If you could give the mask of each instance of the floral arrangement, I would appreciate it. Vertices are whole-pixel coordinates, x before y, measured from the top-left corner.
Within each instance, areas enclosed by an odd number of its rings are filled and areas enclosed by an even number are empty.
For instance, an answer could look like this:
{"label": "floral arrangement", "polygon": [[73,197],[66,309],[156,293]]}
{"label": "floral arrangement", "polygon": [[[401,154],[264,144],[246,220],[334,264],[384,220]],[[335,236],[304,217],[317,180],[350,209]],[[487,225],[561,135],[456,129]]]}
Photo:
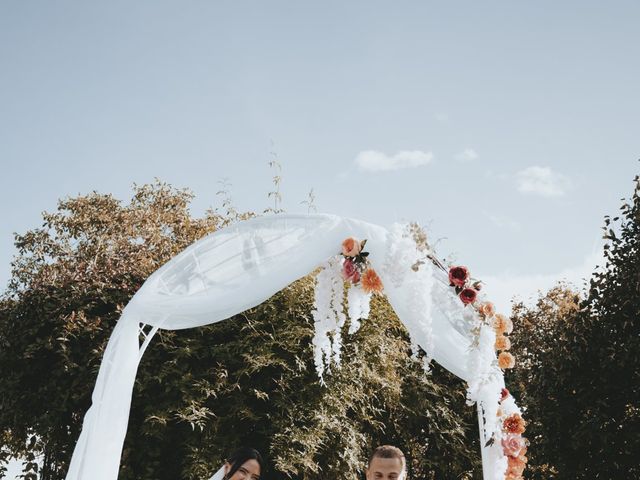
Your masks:
{"label": "floral arrangement", "polygon": [[[393,230],[386,259],[383,264],[384,276],[396,289],[401,286],[409,310],[422,313],[413,315],[420,323],[423,337],[415,339],[428,353],[432,350],[430,302],[431,276],[428,269],[421,268],[425,263],[431,262],[448,276],[449,287],[446,282],[433,282],[435,290],[444,294],[441,300],[456,305],[456,296],[463,306],[463,317],[473,324],[474,341],[469,361],[476,366],[473,374],[474,382],[468,382],[468,398],[470,403],[482,402],[485,417],[484,432],[486,443],[497,460],[494,479],[522,480],[527,461],[526,454],[529,442],[523,435],[526,424],[516,403],[504,385],[503,372],[515,366],[515,358],[510,352],[513,323],[507,316],[497,312],[494,304],[485,298],[481,281],[473,278],[466,266],[452,266],[448,268],[438,260],[426,237],[426,232],[417,224],[413,223]],[[313,341],[316,353],[316,364],[321,380],[326,358],[330,356],[339,364],[341,344],[340,330],[346,319],[342,306],[346,296],[351,333],[360,327],[359,320],[368,318],[371,295],[383,293],[383,282],[369,261],[369,252],[365,251],[367,241],[348,236],[342,243],[340,253],[329,260],[318,276],[313,314],[316,325],[316,334]],[[455,296],[448,295],[448,288],[454,289]],[[406,271],[413,271],[416,275],[406,275]]]}
{"label": "floral arrangement", "polygon": [[366,240],[359,241],[353,237],[349,237],[342,242],[342,255],[344,258],[342,266],[342,275],[344,279],[352,284],[361,286],[365,293],[382,294],[383,286],[381,279],[375,271],[370,265],[368,258],[369,252],[364,251]]}
{"label": "floral arrangement", "polygon": [[[455,291],[462,303],[475,309],[482,324],[492,327],[495,334],[494,348],[497,353],[497,365],[502,370],[513,368],[515,364],[515,358],[509,351],[511,347],[511,341],[509,337],[513,330],[513,323],[507,316],[496,312],[494,304],[488,301],[480,301],[479,296],[481,288],[481,282],[471,278],[469,271],[466,266],[452,266],[448,272],[450,285]],[[527,461],[526,453],[529,441],[521,435],[525,432],[526,424],[515,404],[511,398],[508,390],[504,388],[500,391],[499,408],[497,414],[500,423],[502,452],[507,460],[505,480],[521,480]],[[493,444],[493,437],[489,442]]]}
{"label": "floral arrangement", "polygon": [[479,301],[479,294],[482,282],[471,278],[468,268],[464,266],[452,266],[448,272],[450,286],[454,288],[457,295],[465,306],[472,306],[477,312],[482,322],[493,327],[496,335],[495,346],[495,350],[499,352],[498,357],[498,366],[503,370],[515,367],[515,359],[513,355],[507,351],[511,348],[511,342],[508,336],[512,333],[513,329],[512,321],[506,316],[500,313],[496,313],[494,304],[488,301],[482,302]]}
{"label": "floral arrangement", "polygon": [[[360,319],[368,318],[370,311],[370,299],[373,294],[381,294],[383,289],[382,281],[367,259],[369,252],[364,251],[366,240],[361,241],[351,237],[342,242],[341,252],[328,260],[316,277],[316,284],[312,314],[315,325],[315,332],[313,340],[316,370],[322,383],[325,370],[325,360],[331,358],[339,365],[342,341],[340,331],[346,320],[343,308],[346,293],[346,302],[350,324],[349,332],[353,333],[360,328]],[[345,282],[355,287],[346,291]]]}
{"label": "floral arrangement", "polygon": [[[502,437],[501,444],[503,452],[507,459],[507,469],[505,475],[505,480],[521,480],[527,461],[526,453],[529,443],[527,439],[522,436],[526,428],[526,423],[519,413],[504,414],[501,408],[498,413],[502,420]],[[501,392],[501,396],[500,403],[503,404],[510,396],[509,391],[504,387]]]}

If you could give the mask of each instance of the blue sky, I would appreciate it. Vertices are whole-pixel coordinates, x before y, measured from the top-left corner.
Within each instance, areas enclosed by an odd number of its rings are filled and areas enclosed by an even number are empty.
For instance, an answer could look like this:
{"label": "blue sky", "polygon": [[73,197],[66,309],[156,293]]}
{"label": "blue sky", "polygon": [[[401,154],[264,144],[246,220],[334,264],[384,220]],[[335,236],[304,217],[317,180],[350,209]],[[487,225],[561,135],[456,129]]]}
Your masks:
{"label": "blue sky", "polygon": [[602,216],[616,211],[621,197],[630,194],[640,155],[639,30],[640,3],[634,2],[321,2],[151,2],[4,2],[0,8],[0,219],[0,285],[9,278],[14,233],[40,225],[40,211],[54,209],[58,198],[96,190],[127,199],[133,182],[144,183],[155,177],[196,192],[195,215],[217,202],[218,180],[229,178],[234,199],[241,209],[263,210],[270,187],[269,155],[272,140],[282,165],[284,206],[289,212],[306,211],[300,203],[313,187],[319,210],[383,224],[413,219],[426,224],[441,253],[469,266],[477,276],[495,281],[503,298],[527,289],[566,272],[583,272],[598,250]]}
{"label": "blue sky", "polygon": [[512,295],[525,296],[562,278],[578,281],[597,262],[602,216],[617,211],[620,198],[631,193],[633,175],[640,170],[639,20],[640,4],[634,1],[496,2],[279,2],[151,1],[129,2],[2,2],[0,15],[0,286],[9,279],[13,235],[39,225],[41,211],[55,209],[57,198],[96,190],[127,199],[133,182],[145,183],[156,177],[195,192],[194,214],[217,203],[218,181],[228,177],[238,207],[262,211],[270,187],[269,155],[272,140],[282,165],[284,206],[290,213],[306,211],[300,203],[313,187],[319,210],[383,224],[411,219],[426,224],[442,255],[452,255],[485,281],[503,308]]}

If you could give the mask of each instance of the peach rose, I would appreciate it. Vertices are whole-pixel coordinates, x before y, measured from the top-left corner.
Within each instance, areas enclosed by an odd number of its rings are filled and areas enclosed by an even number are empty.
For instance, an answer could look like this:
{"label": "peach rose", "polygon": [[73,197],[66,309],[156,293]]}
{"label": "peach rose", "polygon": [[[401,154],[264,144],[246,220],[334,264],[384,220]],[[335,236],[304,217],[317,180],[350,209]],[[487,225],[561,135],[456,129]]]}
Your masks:
{"label": "peach rose", "polygon": [[490,318],[494,316],[495,314],[495,308],[492,302],[484,302],[479,308],[479,312],[486,317]]}
{"label": "peach rose", "polygon": [[504,334],[505,332],[508,336],[509,335],[513,332],[513,324],[512,320],[508,317],[506,319],[505,325],[505,329]]}
{"label": "peach rose", "polygon": [[495,348],[496,350],[500,350],[505,351],[510,349],[511,347],[511,343],[509,338],[501,335],[496,337]]}
{"label": "peach rose", "polygon": [[468,269],[463,266],[456,266],[449,269],[449,279],[451,285],[459,287],[463,287],[468,279],[470,275]]}
{"label": "peach rose", "polygon": [[503,423],[503,428],[509,433],[516,434],[520,434],[524,433],[525,429],[525,422],[523,418],[519,414],[515,413],[506,418]]}
{"label": "peach rose", "polygon": [[477,296],[477,292],[475,289],[469,288],[465,288],[460,292],[459,296],[463,304],[467,305],[474,302],[476,300]]}
{"label": "peach rose", "polygon": [[498,357],[498,364],[501,369],[509,369],[514,367],[515,365],[515,359],[513,355],[511,353],[507,352],[501,352]]}
{"label": "peach rose", "polygon": [[502,442],[503,452],[506,456],[511,457],[517,458],[522,450],[525,446],[524,440],[522,436],[518,434],[508,434],[503,437]]}
{"label": "peach rose", "polygon": [[495,315],[492,324],[494,329],[498,335],[506,333],[507,334],[511,333],[513,329],[513,323],[509,318],[502,314],[499,313]]}
{"label": "peach rose", "polygon": [[342,255],[349,257],[354,257],[359,254],[361,249],[361,245],[359,241],[353,237],[349,237],[342,242]]}

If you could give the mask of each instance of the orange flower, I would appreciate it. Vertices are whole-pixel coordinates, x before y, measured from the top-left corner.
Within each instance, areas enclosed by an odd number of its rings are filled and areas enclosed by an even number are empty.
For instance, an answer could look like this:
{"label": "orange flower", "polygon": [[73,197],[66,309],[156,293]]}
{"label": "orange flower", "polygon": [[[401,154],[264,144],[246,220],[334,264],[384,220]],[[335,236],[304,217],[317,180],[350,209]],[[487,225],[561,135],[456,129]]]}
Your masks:
{"label": "orange flower", "polygon": [[505,477],[505,480],[523,480],[524,476],[520,475],[513,473],[509,473],[509,470],[508,470]]}
{"label": "orange flower", "polygon": [[524,480],[523,474],[518,474],[518,470],[513,468],[511,469],[507,469],[507,470],[505,474],[505,480]]}
{"label": "orange flower", "polygon": [[479,312],[486,317],[490,318],[494,316],[495,314],[495,309],[494,305],[490,302],[484,302],[479,308]]}
{"label": "orange flower", "polygon": [[508,457],[508,461],[507,476],[511,476],[516,478],[521,477],[524,471],[525,467],[525,463],[517,458],[512,457]]}
{"label": "orange flower", "polygon": [[515,413],[506,418],[503,423],[503,427],[508,433],[519,434],[524,433],[525,429],[525,422],[523,418],[519,414]]}
{"label": "orange flower", "polygon": [[501,335],[496,337],[495,348],[496,350],[500,350],[505,351],[510,349],[511,347],[511,343],[509,338]]}
{"label": "orange flower", "polygon": [[359,254],[361,249],[361,245],[359,241],[353,237],[349,237],[342,242],[342,255],[349,257],[354,257]]}
{"label": "orange flower", "polygon": [[366,293],[381,293],[383,288],[382,281],[373,268],[368,268],[364,273],[361,278],[361,283],[363,288]]}
{"label": "orange flower", "polygon": [[[527,451],[527,446],[523,447],[519,454],[518,459],[525,464],[529,463],[528,462],[528,459],[526,455]],[[525,441],[526,443],[526,438]]]}
{"label": "orange flower", "polygon": [[513,355],[508,352],[501,352],[498,357],[498,364],[501,369],[506,369],[513,368],[515,365],[515,359]]}
{"label": "orange flower", "polygon": [[493,320],[493,327],[498,335],[506,333],[509,334],[513,331],[513,323],[509,318],[502,314],[496,314]]}

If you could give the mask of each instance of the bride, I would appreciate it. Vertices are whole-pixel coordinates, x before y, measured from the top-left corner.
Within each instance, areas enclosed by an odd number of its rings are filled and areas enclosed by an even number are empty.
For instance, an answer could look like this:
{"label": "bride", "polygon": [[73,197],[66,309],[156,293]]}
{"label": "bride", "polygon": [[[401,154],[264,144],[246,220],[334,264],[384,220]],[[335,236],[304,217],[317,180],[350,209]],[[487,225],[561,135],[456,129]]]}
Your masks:
{"label": "bride", "polygon": [[223,466],[217,473],[212,476],[209,480],[259,480],[261,474],[264,468],[264,462],[260,453],[255,449],[247,447],[241,447],[232,453]]}

